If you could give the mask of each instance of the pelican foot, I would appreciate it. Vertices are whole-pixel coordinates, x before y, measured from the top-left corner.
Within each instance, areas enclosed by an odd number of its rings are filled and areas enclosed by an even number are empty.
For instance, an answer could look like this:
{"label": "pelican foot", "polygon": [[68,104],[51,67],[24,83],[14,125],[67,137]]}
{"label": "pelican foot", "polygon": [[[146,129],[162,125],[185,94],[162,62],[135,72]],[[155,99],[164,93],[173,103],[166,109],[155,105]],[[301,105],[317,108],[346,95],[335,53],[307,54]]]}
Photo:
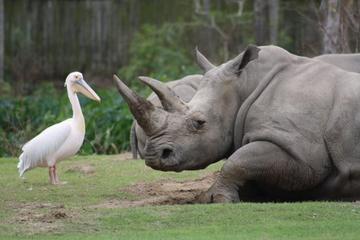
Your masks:
{"label": "pelican foot", "polygon": [[66,181],[58,181],[53,184],[55,185],[65,185],[69,183]]}

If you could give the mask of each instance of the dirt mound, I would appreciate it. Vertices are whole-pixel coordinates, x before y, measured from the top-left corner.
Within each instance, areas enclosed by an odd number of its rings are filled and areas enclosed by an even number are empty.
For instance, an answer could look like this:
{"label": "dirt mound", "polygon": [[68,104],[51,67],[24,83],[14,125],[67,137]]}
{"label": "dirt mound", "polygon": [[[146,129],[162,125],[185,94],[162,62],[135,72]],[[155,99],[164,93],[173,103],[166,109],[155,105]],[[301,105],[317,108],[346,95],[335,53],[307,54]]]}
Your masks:
{"label": "dirt mound", "polygon": [[26,232],[29,234],[33,234],[45,232],[56,232],[63,227],[63,220],[69,218],[73,217],[73,213],[65,209],[64,205],[55,205],[48,203],[40,203],[42,204],[34,203],[27,203],[25,204],[21,204],[13,207],[17,209],[17,213],[14,218],[9,221],[11,222],[22,225],[22,231]]}
{"label": "dirt mound", "polygon": [[188,204],[195,203],[195,199],[197,195],[206,190],[210,187],[215,180],[218,173],[213,173],[200,178],[200,179],[176,182],[169,180],[163,180],[158,182],[148,183],[138,183],[121,190],[121,191],[129,193],[138,198],[135,200],[126,200],[112,199],[108,200],[103,203],[93,206],[95,208],[121,208],[142,206],[151,205],[165,205],[184,204]]}

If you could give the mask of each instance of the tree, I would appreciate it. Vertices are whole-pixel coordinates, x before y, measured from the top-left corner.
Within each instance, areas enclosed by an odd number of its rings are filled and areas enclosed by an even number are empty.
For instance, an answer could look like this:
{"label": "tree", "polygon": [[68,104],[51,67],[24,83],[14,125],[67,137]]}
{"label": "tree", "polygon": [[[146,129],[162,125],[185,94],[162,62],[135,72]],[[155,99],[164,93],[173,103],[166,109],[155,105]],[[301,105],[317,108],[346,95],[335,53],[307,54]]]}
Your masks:
{"label": "tree", "polygon": [[[210,11],[211,9],[211,0],[194,0],[195,10],[195,14],[199,16],[204,18],[204,25],[208,28],[213,30],[220,36],[223,46],[223,57],[226,61],[229,57],[229,51],[231,38],[236,27],[239,23],[239,19],[242,15],[245,0],[229,0],[229,2],[237,3],[238,8],[236,13],[232,14],[219,14],[219,12]],[[226,19],[232,23],[227,25],[232,26],[227,31],[219,25],[217,20],[216,15],[221,16],[222,20]]]}
{"label": "tree", "polygon": [[279,13],[279,0],[255,0],[253,5],[254,11],[254,17],[255,36],[256,44],[260,45],[264,45],[269,43],[276,44],[278,40],[278,35]]}
{"label": "tree", "polygon": [[349,31],[359,34],[359,24],[355,14],[358,14],[356,10],[359,4],[352,0],[323,0],[320,6],[320,10],[322,17],[323,43],[323,53],[351,52],[350,47]]}
{"label": "tree", "polygon": [[4,80],[4,32],[4,1],[2,0],[0,0],[0,82]]}
{"label": "tree", "polygon": [[278,33],[279,15],[279,0],[268,0],[269,6],[269,11],[270,35],[270,42],[273,44],[277,44],[278,38]]}
{"label": "tree", "polygon": [[323,53],[335,53],[339,52],[340,48],[339,46],[340,24],[340,4],[338,0],[323,0],[320,8],[323,13]]}
{"label": "tree", "polygon": [[266,29],[267,29],[266,23],[267,17],[266,11],[267,1],[263,0],[254,0],[254,14],[255,18],[254,20],[255,36],[255,40],[257,45],[265,45],[267,42],[267,33]]}

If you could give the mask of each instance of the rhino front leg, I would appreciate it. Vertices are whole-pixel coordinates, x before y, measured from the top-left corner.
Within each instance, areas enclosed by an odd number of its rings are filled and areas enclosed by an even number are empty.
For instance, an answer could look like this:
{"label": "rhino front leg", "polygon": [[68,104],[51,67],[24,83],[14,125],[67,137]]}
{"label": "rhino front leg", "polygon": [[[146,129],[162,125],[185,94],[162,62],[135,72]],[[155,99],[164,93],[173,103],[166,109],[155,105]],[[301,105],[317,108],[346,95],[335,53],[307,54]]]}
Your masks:
{"label": "rhino front leg", "polygon": [[138,157],[138,148],[136,132],[135,125],[135,121],[133,121],[133,123],[131,127],[130,134],[130,146],[132,154],[133,159],[137,159]]}
{"label": "rhino front leg", "polygon": [[260,184],[272,186],[285,191],[299,191],[311,188],[317,184],[317,179],[319,178],[313,168],[304,162],[293,159],[290,155],[273,143],[264,141],[259,141],[250,143],[240,148],[227,160],[222,168],[219,176],[209,190],[198,196],[198,201],[202,203],[221,202],[239,202],[241,199],[242,189],[247,181],[254,181]]}
{"label": "rhino front leg", "polygon": [[[202,193],[197,197],[196,202],[201,203],[224,203],[239,202],[240,200],[238,191],[239,187],[238,185],[234,184],[234,182],[232,181],[225,181],[226,177],[226,176],[223,175],[224,171],[222,170],[219,176],[215,182],[207,191]],[[241,183],[240,186],[242,185]]]}

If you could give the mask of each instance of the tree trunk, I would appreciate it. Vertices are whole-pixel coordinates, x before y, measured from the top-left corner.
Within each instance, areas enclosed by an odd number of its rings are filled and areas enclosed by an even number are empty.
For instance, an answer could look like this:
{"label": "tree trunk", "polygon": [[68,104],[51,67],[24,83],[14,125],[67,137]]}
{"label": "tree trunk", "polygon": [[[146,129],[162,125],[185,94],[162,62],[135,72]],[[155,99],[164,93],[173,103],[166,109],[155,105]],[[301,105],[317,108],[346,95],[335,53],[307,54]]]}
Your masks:
{"label": "tree trunk", "polygon": [[279,13],[279,1],[277,0],[268,0],[269,4],[269,13],[270,31],[270,40],[271,44],[277,44],[278,36],[278,31]]}
{"label": "tree trunk", "polygon": [[350,53],[351,51],[350,46],[349,35],[349,31],[353,30],[353,32],[358,32],[358,27],[359,23],[356,17],[357,12],[356,11],[357,4],[356,4],[351,0],[343,0],[341,1],[340,10],[340,31],[339,29],[340,34],[339,38],[340,38],[339,42],[341,50],[341,52],[346,53]]}
{"label": "tree trunk", "polygon": [[2,0],[0,0],[0,81],[1,83],[4,79],[4,32],[4,1]]}
{"label": "tree trunk", "polygon": [[258,45],[262,45],[266,44],[267,41],[266,36],[266,2],[268,1],[260,0],[254,0],[254,6],[255,24],[254,22],[255,28],[255,36],[256,44]]}
{"label": "tree trunk", "polygon": [[323,36],[323,53],[335,53],[339,52],[339,48],[340,30],[340,2],[337,0],[323,0],[321,4],[322,4],[322,9],[324,13],[324,21],[323,25],[324,29]]}

